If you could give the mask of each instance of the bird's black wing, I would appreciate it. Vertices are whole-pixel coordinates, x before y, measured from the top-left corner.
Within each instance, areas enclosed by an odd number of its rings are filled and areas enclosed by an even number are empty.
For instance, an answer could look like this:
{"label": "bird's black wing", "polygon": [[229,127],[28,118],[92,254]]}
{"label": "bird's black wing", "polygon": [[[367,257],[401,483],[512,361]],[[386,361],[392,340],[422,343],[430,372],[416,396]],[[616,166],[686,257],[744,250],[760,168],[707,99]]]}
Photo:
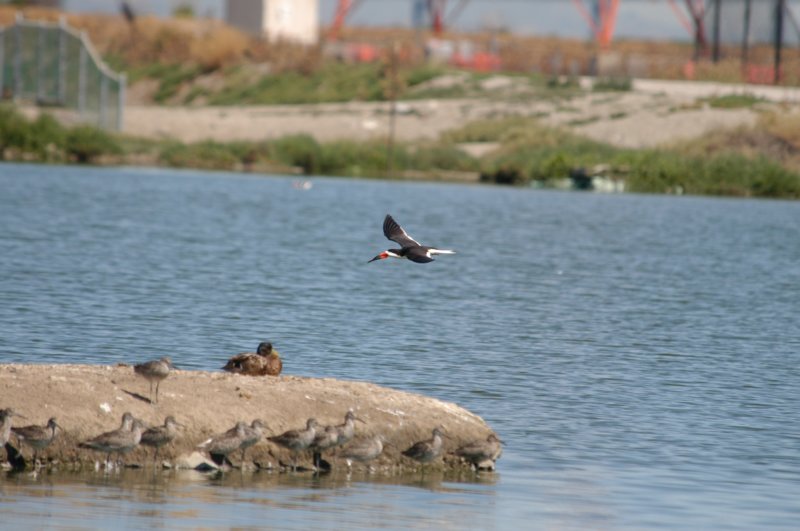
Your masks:
{"label": "bird's black wing", "polygon": [[417,263],[427,263],[435,260],[428,255],[426,247],[417,246],[409,249],[405,256],[407,259]]}
{"label": "bird's black wing", "polygon": [[408,247],[419,246],[420,244],[408,235],[405,231],[388,213],[384,221],[383,228],[384,235],[390,240],[394,241],[404,247]]}

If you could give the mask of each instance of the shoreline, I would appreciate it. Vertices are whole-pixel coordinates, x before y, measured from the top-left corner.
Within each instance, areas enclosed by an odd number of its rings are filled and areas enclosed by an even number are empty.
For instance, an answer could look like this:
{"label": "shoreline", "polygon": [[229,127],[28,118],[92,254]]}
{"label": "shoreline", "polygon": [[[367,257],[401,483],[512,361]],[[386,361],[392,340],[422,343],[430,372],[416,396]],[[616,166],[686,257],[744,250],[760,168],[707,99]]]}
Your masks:
{"label": "shoreline", "polygon": [[[161,448],[158,456],[172,467],[194,468],[197,463],[196,446],[213,435],[226,431],[240,420],[249,423],[259,417],[266,425],[264,440],[247,450],[247,462],[242,466],[275,470],[292,461],[289,452],[267,441],[265,437],[304,427],[307,418],[315,417],[321,425],[340,424],[349,408],[365,421],[356,425],[356,438],[383,434],[391,444],[372,464],[376,469],[400,472],[419,469],[418,464],[400,455],[400,451],[418,440],[428,439],[434,426],[443,425],[447,431],[442,457],[427,467],[453,469],[470,468],[469,464],[448,453],[473,440],[485,438],[492,430],[480,417],[453,403],[366,382],[295,376],[253,377],[221,372],[174,370],[160,385],[159,404],[147,402],[149,383],[134,373],[132,366],[121,364],[114,366],[61,364],[0,364],[0,387],[3,391],[3,408],[12,408],[27,418],[12,417],[12,426],[43,425],[54,416],[62,428],[51,445],[39,452],[40,460],[72,466],[104,461],[104,454],[78,448],[78,443],[104,432],[118,428],[122,413],[128,411],[151,426],[161,425],[167,415],[172,415],[185,427],[175,441]],[[140,446],[123,457],[127,466],[152,464],[153,449]],[[344,460],[326,453],[322,456],[336,468],[347,468]],[[311,468],[310,452],[299,453],[298,464]],[[29,460],[32,450],[24,444],[21,451]],[[239,465],[239,451],[231,454],[231,460]],[[16,438],[12,435],[9,441],[18,448]]]}

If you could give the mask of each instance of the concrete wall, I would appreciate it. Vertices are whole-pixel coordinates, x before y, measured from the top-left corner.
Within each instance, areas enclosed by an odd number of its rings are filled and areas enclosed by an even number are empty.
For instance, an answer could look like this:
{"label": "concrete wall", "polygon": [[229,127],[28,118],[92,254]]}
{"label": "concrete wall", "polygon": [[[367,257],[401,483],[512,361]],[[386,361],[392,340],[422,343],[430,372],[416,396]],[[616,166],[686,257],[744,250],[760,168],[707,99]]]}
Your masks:
{"label": "concrete wall", "polygon": [[226,21],[230,24],[243,30],[256,35],[264,35],[272,42],[280,40],[292,41],[307,44],[317,44],[319,33],[319,0],[228,0],[226,4]]}

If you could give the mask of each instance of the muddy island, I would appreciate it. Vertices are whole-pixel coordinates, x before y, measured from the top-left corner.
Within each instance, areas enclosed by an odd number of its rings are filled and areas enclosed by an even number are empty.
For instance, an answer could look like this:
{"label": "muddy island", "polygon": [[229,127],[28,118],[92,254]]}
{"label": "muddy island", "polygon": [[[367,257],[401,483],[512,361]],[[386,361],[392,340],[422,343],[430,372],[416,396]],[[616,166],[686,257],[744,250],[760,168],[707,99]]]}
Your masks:
{"label": "muddy island", "polygon": [[[356,423],[354,443],[378,435],[386,441],[382,454],[369,464],[377,470],[413,471],[423,465],[402,455],[402,451],[418,441],[430,439],[433,428],[443,427],[446,433],[441,456],[425,466],[429,468],[468,468],[473,465],[453,454],[458,448],[478,440],[485,440],[493,431],[480,417],[455,404],[366,382],[293,376],[255,377],[219,372],[175,370],[162,382],[157,404],[150,401],[148,382],[135,374],[132,366],[66,365],[0,364],[0,408],[10,408],[26,418],[12,417],[13,427],[35,424],[44,425],[53,416],[61,427],[51,445],[38,452],[39,460],[45,463],[74,466],[94,466],[105,459],[105,454],[78,447],[79,443],[102,433],[119,428],[122,416],[126,411],[150,426],[161,426],[167,416],[172,416],[183,426],[175,440],[160,448],[156,466],[190,467],[214,465],[208,460],[200,460],[198,445],[212,437],[230,429],[239,421],[249,423],[258,418],[266,425],[263,438],[247,450],[245,462],[241,464],[239,452],[231,453],[230,460],[237,466],[276,469],[289,468],[295,458],[288,450],[268,441],[268,437],[304,428],[308,418],[315,418],[321,426],[342,424],[349,409],[365,422]],[[140,445],[122,457],[127,466],[153,466],[153,449]],[[334,468],[346,468],[345,447],[323,453],[323,458]],[[303,469],[312,469],[312,451],[297,453],[297,465]],[[19,444],[13,434],[8,442],[30,460],[31,448]]]}

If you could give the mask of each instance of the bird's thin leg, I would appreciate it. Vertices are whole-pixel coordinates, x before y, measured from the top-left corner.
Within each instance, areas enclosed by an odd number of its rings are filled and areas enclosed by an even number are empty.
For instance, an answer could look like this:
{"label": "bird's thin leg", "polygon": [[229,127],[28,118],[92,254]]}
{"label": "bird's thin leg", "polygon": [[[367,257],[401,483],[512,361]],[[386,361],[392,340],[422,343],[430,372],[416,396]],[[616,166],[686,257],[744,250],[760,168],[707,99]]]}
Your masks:
{"label": "bird's thin leg", "polygon": [[156,382],[156,402],[154,403],[158,403],[158,394],[160,382]]}

